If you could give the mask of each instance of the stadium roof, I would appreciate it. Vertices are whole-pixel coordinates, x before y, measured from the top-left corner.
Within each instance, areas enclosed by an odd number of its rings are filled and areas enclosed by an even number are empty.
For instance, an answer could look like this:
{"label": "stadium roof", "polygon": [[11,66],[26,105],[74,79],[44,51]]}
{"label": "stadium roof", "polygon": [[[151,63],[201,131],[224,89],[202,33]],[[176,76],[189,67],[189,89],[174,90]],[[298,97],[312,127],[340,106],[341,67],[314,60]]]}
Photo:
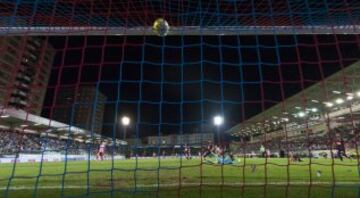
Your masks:
{"label": "stadium roof", "polygon": [[351,113],[355,114],[358,110],[359,112],[357,99],[360,98],[360,60],[354,63],[321,81],[288,98],[281,102],[233,127],[227,132],[234,136],[250,136],[263,133],[264,128],[276,128],[276,126],[282,123],[304,123],[304,117],[308,115],[318,115],[323,114],[330,118],[341,115],[350,114],[350,108],[345,109],[351,100],[352,108]]}
{"label": "stadium roof", "polygon": [[[47,133],[51,136],[57,135],[60,138],[70,138],[76,140],[84,140],[93,139],[93,140],[110,142],[113,140],[110,138],[105,138],[100,135],[101,134],[93,133],[84,129],[69,125],[53,120],[42,117],[25,112],[25,111],[12,108],[5,108],[0,106],[0,126],[3,128],[12,128],[32,133]],[[126,142],[121,140],[117,140],[117,143],[122,144],[126,144]]]}
{"label": "stadium roof", "polygon": [[94,35],[98,34],[105,35],[154,35],[150,28],[155,20],[160,17],[166,19],[172,28],[169,34],[209,34],[213,35],[230,34],[281,34],[328,33],[360,33],[360,1],[350,1],[346,3],[328,0],[320,1],[275,0],[269,1],[237,1],[233,0],[219,1],[200,0],[196,1],[177,1],[171,0],[167,1],[149,0],[145,1],[133,0],[111,1],[107,0],[97,1],[65,1],[61,0],[43,1],[0,1],[0,34],[7,35],[13,34],[24,35]]}

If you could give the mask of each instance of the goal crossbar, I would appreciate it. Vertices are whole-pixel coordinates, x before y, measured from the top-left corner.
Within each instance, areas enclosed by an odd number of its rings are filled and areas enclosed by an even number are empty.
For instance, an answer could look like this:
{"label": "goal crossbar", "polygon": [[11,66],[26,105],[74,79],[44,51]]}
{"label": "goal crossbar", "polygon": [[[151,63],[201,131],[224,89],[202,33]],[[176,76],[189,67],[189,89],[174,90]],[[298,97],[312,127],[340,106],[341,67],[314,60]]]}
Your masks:
{"label": "goal crossbar", "polygon": [[[304,34],[360,34],[360,25],[327,26],[319,25],[321,26],[208,26],[204,27],[198,26],[182,26],[172,27],[168,35],[271,35]],[[155,35],[151,27],[147,26],[129,27],[114,27],[92,26],[30,26],[4,27],[0,27],[0,35],[29,35],[33,36],[50,35],[124,35]]]}

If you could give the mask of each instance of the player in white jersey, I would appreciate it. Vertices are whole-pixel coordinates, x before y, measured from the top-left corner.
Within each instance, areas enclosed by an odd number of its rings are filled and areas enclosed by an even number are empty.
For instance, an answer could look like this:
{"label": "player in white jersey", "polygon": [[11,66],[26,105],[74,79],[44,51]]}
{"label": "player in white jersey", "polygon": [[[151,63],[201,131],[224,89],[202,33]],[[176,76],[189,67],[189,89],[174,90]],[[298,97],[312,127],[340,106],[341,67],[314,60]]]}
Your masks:
{"label": "player in white jersey", "polygon": [[101,162],[104,158],[105,150],[106,145],[105,144],[105,143],[101,143],[103,144],[100,144],[99,149],[97,153],[97,156],[96,157],[98,161],[100,158]]}

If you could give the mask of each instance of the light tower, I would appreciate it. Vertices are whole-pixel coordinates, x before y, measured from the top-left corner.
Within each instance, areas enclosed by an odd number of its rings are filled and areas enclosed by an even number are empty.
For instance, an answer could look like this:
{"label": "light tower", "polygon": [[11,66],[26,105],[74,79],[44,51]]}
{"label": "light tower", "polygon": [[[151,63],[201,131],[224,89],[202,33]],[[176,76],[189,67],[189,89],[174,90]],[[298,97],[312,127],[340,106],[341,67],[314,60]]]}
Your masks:
{"label": "light tower", "polygon": [[123,125],[124,129],[124,137],[123,135],[124,138],[122,139],[126,140],[126,131],[127,127],[130,123],[130,118],[126,116],[123,116],[121,119],[121,124]]}
{"label": "light tower", "polygon": [[220,127],[223,123],[224,122],[224,118],[222,116],[218,115],[213,118],[213,122],[217,129],[217,139],[219,145],[221,141],[220,140]]}

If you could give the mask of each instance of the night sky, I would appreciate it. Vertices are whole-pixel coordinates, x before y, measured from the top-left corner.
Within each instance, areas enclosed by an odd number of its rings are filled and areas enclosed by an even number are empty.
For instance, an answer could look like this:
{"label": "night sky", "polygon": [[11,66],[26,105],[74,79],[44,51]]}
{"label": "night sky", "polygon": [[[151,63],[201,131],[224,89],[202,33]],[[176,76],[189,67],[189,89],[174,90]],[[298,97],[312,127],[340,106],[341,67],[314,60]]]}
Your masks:
{"label": "night sky", "polygon": [[288,36],[169,36],[164,38],[148,36],[114,36],[50,37],[49,42],[57,50],[44,106],[43,116],[49,117],[54,98],[53,98],[58,86],[98,85],[101,92],[107,96],[107,100],[104,121],[104,133],[112,137],[115,112],[119,115],[129,115],[133,122],[130,132],[134,136],[142,137],[150,135],[200,132],[200,126],[211,126],[213,115],[223,114],[226,120],[225,125],[221,130],[226,130],[243,120],[248,118],[300,91],[302,87],[306,87],[337,71],[355,61],[360,59],[359,40],[359,35],[322,35]]}

